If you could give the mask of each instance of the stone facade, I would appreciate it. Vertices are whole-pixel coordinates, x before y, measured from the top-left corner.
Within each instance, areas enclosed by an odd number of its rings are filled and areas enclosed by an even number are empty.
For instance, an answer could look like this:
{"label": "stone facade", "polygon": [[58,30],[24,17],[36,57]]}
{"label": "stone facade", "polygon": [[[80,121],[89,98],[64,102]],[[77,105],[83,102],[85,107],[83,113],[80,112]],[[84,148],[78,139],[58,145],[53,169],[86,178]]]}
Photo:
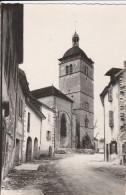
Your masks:
{"label": "stone facade", "polygon": [[119,129],[120,133],[119,138],[120,145],[119,146],[119,155],[121,163],[125,165],[126,163],[126,156],[125,158],[126,154],[126,62],[124,62],[124,70],[120,71],[120,72],[117,76],[117,77],[119,80]]}
{"label": "stone facade", "polygon": [[2,57],[1,55],[2,63],[2,105],[3,127],[3,136],[4,140],[1,140],[4,142],[4,146],[2,149],[3,155],[2,174],[2,178],[4,178],[7,174],[13,167],[14,166],[15,152],[16,141],[17,119],[17,88],[18,83],[17,79],[18,71],[18,65],[22,63],[23,61],[23,5],[19,4],[12,5],[8,4],[2,4],[1,17],[1,32],[2,46],[1,51]]}
{"label": "stone facade", "polygon": [[[72,102],[70,102],[54,95],[47,97],[42,97],[38,99],[41,102],[47,105],[54,110],[54,130],[55,148],[56,148],[69,147],[67,148],[75,147],[75,138],[76,120],[76,115],[75,117],[72,113]],[[67,128],[66,136],[61,136],[61,118],[63,115],[64,113],[66,120],[66,130]]]}
{"label": "stone facade", "polygon": [[[73,109],[75,114],[77,118],[77,126],[78,144],[77,142],[78,147],[90,148],[93,146],[94,128],[93,130],[94,124],[94,69],[92,60],[88,58],[84,52],[79,48],[79,36],[75,33],[72,40],[73,40],[73,47],[67,51],[61,59],[58,60],[60,61],[59,68],[59,89],[66,95],[74,101],[73,105]],[[87,138],[87,136],[90,141],[85,143],[85,138]],[[78,38],[77,43],[75,42],[74,38]],[[87,119],[87,125],[85,125],[86,121]]]}
{"label": "stone facade", "polygon": [[18,82],[17,93],[18,91],[17,96],[17,126],[16,133],[15,138],[16,136],[15,154],[15,165],[18,165],[22,163],[23,161],[23,150],[24,134],[24,126],[25,110],[25,95],[21,86],[21,79],[22,79],[20,74],[18,70]]}

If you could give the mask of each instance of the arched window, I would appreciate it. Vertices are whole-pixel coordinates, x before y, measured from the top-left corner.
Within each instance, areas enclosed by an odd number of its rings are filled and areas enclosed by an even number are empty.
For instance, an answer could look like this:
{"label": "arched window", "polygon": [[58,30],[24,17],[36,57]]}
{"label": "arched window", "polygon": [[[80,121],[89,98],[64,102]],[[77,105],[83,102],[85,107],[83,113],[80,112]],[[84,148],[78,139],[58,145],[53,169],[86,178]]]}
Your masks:
{"label": "arched window", "polygon": [[64,113],[61,118],[61,133],[60,131],[61,135],[62,136],[67,136],[67,131],[66,122],[66,118]]}
{"label": "arched window", "polygon": [[67,65],[66,67],[66,75],[68,75],[69,71],[69,67]]}
{"label": "arched window", "polygon": [[73,67],[71,63],[70,65],[70,74],[74,73],[73,72]]}
{"label": "arched window", "polygon": [[85,127],[88,128],[89,120],[87,117],[87,116],[86,114],[85,123]]}

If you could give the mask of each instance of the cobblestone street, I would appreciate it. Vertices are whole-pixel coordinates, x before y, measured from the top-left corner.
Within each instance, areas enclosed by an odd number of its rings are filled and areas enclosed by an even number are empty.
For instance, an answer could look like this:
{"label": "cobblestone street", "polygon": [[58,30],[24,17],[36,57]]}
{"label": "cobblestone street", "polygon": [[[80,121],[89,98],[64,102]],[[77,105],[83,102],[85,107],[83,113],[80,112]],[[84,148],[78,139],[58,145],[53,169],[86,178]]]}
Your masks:
{"label": "cobblestone street", "polygon": [[3,181],[2,188],[2,195],[18,194],[19,195],[29,194],[30,189],[30,195],[34,194],[37,195],[86,195],[124,195],[125,189],[125,167],[110,163],[103,162],[103,155],[101,154],[90,155],[76,154],[72,154],[68,155],[62,154],[55,157],[49,158],[45,158],[41,160],[28,164],[24,164],[20,166],[18,166],[13,170],[9,174],[7,178]]}

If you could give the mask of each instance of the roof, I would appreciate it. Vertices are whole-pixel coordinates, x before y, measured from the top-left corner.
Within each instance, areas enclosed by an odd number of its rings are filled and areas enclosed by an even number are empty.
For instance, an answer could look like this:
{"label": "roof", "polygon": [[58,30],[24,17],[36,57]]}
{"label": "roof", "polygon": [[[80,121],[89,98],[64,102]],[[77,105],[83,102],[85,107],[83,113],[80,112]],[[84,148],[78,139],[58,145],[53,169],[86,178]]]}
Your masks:
{"label": "roof", "polygon": [[29,89],[29,84],[27,80],[26,75],[24,71],[22,69],[18,68],[19,72],[19,80],[23,91],[26,96],[28,96],[30,92]]}
{"label": "roof", "polygon": [[30,102],[32,101],[28,98],[27,97],[26,102],[33,111],[42,119],[42,118],[45,119],[46,119],[46,118],[42,112],[36,108],[34,104],[32,103],[34,102]]}
{"label": "roof", "polygon": [[113,84],[114,85],[116,81],[117,80],[115,76],[117,76],[115,75],[121,71],[123,70],[119,68],[112,68],[104,75],[107,76],[112,76],[113,75],[114,76],[106,87],[105,87],[100,95],[100,100],[101,98],[102,105],[104,105],[104,97],[108,92],[108,90],[111,84]]}
{"label": "roof", "polygon": [[[42,106],[48,109],[49,110],[53,111],[54,113],[54,110],[46,105],[35,98],[34,96],[30,95],[29,96],[34,105],[40,107],[38,106]],[[39,108],[38,107],[38,109],[39,109]]]}
{"label": "roof", "polygon": [[75,46],[67,50],[63,56],[63,58],[71,55],[80,53],[86,57],[87,57],[87,56],[84,51],[77,46]]}
{"label": "roof", "polygon": [[47,87],[31,91],[31,93],[34,97],[38,99],[39,98],[51,96],[53,95],[59,97],[68,101],[72,103],[73,103],[73,100],[72,100],[56,88],[54,86],[50,86],[48,87]]}
{"label": "roof", "polygon": [[107,76],[111,76],[116,74],[122,70],[123,69],[117,68],[112,68],[104,75]]}
{"label": "roof", "polygon": [[88,62],[93,63],[93,61],[89,58],[87,56],[85,52],[77,46],[74,46],[72,47],[65,52],[62,58],[59,59],[59,61],[63,61],[62,60],[67,58],[70,57],[80,54],[79,55],[81,54],[81,57],[88,61]]}

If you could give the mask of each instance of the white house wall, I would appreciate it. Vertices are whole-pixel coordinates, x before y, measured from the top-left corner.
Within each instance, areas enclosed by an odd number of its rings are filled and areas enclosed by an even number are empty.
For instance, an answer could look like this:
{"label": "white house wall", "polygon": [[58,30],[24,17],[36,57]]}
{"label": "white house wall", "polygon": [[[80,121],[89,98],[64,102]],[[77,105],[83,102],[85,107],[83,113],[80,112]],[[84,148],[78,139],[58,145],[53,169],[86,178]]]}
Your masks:
{"label": "white house wall", "polygon": [[[52,149],[52,153],[54,150],[54,115],[53,111],[43,106],[42,107],[42,112],[46,118],[46,120],[45,118],[42,122],[42,127],[41,140],[40,151],[40,155],[49,155],[49,147],[53,148]],[[50,131],[50,140],[47,139],[47,131]]]}
{"label": "white house wall", "polygon": [[[105,144],[109,144],[112,141],[117,141],[118,143],[119,129],[119,106],[118,99],[119,95],[118,84],[117,82],[113,87],[113,92],[112,90],[113,95],[113,99],[112,102],[109,102],[108,99],[108,93],[106,94],[104,98],[105,112]],[[109,111],[113,111],[114,119],[114,126],[111,128],[109,125]],[[115,157],[115,155],[111,155],[110,158],[111,161],[113,157],[114,159]],[[110,148],[109,149],[110,151]]]}
{"label": "white house wall", "polygon": [[[26,104],[25,111],[25,116],[24,131],[24,137],[23,152],[23,161],[26,162],[26,158],[27,142],[27,138],[30,137],[31,137],[32,141],[32,158],[33,160],[34,145],[34,141],[36,137],[38,140],[38,158],[39,156],[40,139],[40,131],[42,122],[40,121],[42,121],[32,109],[27,105]],[[30,132],[27,132],[28,120],[28,111],[30,114]]]}

